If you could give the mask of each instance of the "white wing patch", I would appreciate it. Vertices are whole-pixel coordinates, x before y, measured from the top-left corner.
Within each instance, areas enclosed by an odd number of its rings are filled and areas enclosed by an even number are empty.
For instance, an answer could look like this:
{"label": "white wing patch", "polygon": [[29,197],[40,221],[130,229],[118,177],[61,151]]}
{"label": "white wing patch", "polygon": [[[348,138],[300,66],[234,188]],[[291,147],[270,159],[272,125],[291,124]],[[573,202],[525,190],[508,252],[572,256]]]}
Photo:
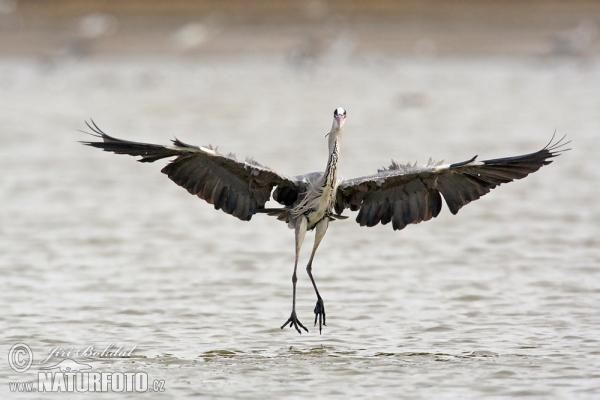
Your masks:
{"label": "white wing patch", "polygon": [[200,149],[204,152],[211,155],[216,156],[218,153],[214,150],[213,149],[202,146],[200,146]]}
{"label": "white wing patch", "polygon": [[[435,167],[435,171],[437,172],[438,171],[445,170],[450,168],[452,164],[445,164]],[[480,161],[475,161],[468,163],[461,166],[480,166],[485,165],[485,163]]]}

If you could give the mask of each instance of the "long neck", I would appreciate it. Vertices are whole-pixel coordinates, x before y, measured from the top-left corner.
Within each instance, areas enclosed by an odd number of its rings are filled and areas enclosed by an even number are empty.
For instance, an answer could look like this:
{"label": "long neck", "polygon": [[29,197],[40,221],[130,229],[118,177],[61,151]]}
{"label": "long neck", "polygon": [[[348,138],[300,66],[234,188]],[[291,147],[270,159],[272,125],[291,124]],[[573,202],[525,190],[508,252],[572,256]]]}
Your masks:
{"label": "long neck", "polygon": [[332,129],[328,137],[329,151],[329,156],[326,169],[322,179],[323,186],[328,186],[333,188],[337,180],[337,169],[339,158],[339,154],[341,142],[342,134],[342,130],[338,129]]}

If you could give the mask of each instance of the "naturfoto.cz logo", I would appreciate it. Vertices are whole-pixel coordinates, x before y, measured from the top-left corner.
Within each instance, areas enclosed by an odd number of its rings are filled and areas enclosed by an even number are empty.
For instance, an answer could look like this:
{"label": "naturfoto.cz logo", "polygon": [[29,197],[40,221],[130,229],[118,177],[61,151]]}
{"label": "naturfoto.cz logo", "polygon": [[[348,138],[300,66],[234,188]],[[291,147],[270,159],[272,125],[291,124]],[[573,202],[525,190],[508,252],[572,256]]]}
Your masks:
{"label": "naturfoto.cz logo", "polygon": [[[40,367],[37,373],[37,386],[35,381],[21,382],[9,382],[9,388],[11,392],[147,392],[164,392],[164,380],[149,380],[147,373],[143,372],[93,372],[90,365],[82,363],[70,358],[66,358],[53,365]],[[117,349],[111,344],[102,351],[94,351],[92,346],[77,350],[54,347],[50,349],[48,358],[38,364],[43,364],[54,356],[74,356],[83,354],[87,357],[93,356],[100,357],[130,356],[135,347],[127,353],[122,350],[122,346]],[[29,346],[19,342],[10,348],[8,356],[8,363],[15,372],[24,373],[30,369],[33,363],[33,352]]]}

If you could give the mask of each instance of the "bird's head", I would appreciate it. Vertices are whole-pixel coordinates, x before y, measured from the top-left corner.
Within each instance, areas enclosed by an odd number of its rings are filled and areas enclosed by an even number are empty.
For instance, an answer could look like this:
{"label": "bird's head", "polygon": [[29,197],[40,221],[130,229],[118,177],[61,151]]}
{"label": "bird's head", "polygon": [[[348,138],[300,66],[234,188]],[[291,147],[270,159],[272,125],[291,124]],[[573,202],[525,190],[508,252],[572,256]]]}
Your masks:
{"label": "bird's head", "polygon": [[334,118],[332,130],[341,130],[343,127],[346,117],[346,111],[344,108],[340,107],[334,110]]}

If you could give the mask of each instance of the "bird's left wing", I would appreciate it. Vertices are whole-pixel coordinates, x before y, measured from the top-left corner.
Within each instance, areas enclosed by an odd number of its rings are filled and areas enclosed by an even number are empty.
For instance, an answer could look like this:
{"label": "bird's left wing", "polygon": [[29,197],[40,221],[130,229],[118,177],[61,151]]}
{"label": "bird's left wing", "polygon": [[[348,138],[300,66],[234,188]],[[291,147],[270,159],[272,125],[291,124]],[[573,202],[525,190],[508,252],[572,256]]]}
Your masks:
{"label": "bird's left wing", "polygon": [[554,143],[550,143],[539,151],[526,155],[481,161],[476,161],[476,156],[467,161],[451,164],[434,163],[430,160],[426,166],[400,165],[392,161],[392,165],[387,169],[379,170],[377,174],[354,179],[344,180],[338,185],[335,207],[336,213],[340,214],[346,207],[353,211],[360,210],[356,220],[362,226],[373,226],[379,223],[386,224],[391,221],[394,230],[402,229],[409,224],[414,224],[437,217],[442,207],[441,194],[451,212],[455,214],[465,205],[481,197],[500,184],[523,178],[552,162],[550,159],[559,155],[564,150],[563,138]]}
{"label": "bird's left wing", "polygon": [[161,170],[177,184],[211,204],[215,207],[242,220],[249,220],[259,210],[263,209],[266,202],[270,199],[273,188],[277,187],[280,192],[285,192],[285,197],[274,195],[274,200],[286,205],[295,201],[299,193],[305,190],[303,182],[295,178],[291,178],[275,172],[251,159],[244,161],[237,160],[233,154],[225,155],[219,153],[211,147],[204,147],[185,144],[177,139],[173,140],[173,146],[167,146],[122,140],[106,135],[92,120],[92,125],[85,123],[94,133],[89,134],[102,139],[102,142],[81,142],[84,144],[118,154],[126,154],[134,156],[141,156],[140,162],[151,162],[170,157],[177,157]]}

